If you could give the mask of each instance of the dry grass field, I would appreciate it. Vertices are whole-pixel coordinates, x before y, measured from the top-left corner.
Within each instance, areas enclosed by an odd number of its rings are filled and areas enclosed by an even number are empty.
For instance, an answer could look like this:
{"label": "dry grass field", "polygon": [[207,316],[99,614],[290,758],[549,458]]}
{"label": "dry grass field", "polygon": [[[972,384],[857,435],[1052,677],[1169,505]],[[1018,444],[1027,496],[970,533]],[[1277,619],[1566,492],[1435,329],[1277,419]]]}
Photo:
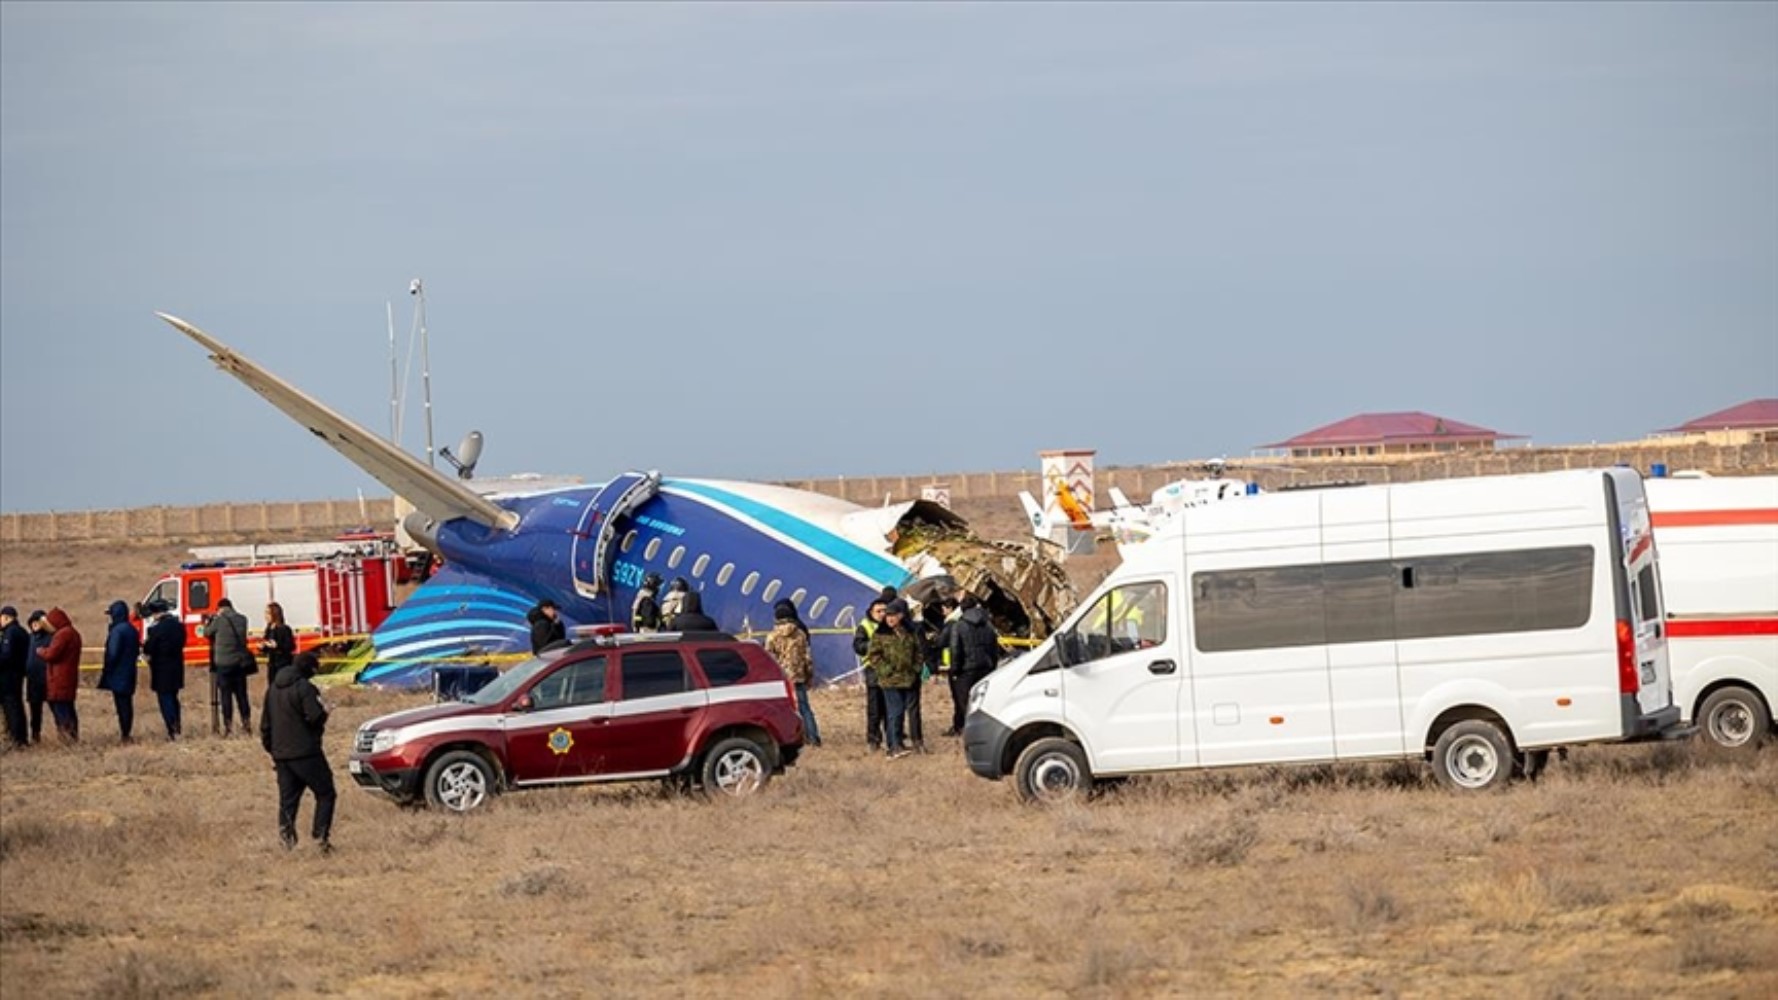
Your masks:
{"label": "dry grass field", "polygon": [[[415,703],[418,697],[336,688],[328,743],[342,793],[332,856],[277,846],[273,773],[257,742],[210,737],[198,690],[187,691],[188,741],[154,742],[160,723],[146,692],[137,698],[139,744],[119,746],[108,698],[82,692],[84,744],[0,754],[0,997],[373,996],[748,996],[1190,996],[1340,994],[1491,996],[1778,996],[1778,750],[1742,760],[1675,746],[1583,748],[1537,783],[1475,798],[1449,795],[1414,765],[1253,769],[1134,781],[1087,804],[1050,811],[1017,806],[1009,787],[972,777],[954,740],[935,740],[936,754],[893,762],[864,754],[857,691],[818,692],[816,703],[828,742],[754,800],[716,804],[644,786],[544,790],[506,795],[471,818],[402,810],[348,784],[343,764],[351,732],[363,719]],[[138,598],[181,545],[102,549],[13,547],[0,554],[0,596],[23,607],[64,603],[90,631],[111,597]],[[945,694],[930,688],[926,715],[936,733]],[[1074,570],[1095,577],[1111,564],[1100,556]]]}

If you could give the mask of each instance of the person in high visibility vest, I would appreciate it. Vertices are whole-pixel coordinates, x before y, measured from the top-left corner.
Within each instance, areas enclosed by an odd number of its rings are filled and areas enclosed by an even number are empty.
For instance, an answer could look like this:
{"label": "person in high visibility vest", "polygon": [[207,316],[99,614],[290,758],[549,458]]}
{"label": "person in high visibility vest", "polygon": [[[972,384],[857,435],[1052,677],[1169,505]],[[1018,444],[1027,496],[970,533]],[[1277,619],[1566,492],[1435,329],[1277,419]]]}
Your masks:
{"label": "person in high visibility vest", "polygon": [[879,596],[869,605],[865,618],[855,629],[852,646],[861,664],[866,694],[866,733],[868,746],[873,751],[881,750],[884,743],[885,702],[870,653],[870,642],[884,620],[887,601]]}

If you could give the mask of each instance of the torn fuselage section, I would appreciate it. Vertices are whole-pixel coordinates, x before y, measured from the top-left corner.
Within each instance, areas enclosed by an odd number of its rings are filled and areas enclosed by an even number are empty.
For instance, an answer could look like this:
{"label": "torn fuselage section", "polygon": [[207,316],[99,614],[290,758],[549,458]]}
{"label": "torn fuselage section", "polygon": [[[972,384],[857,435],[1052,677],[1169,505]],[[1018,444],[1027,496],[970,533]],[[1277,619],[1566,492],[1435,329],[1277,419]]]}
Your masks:
{"label": "torn fuselage section", "polygon": [[1005,637],[1044,639],[1078,603],[1078,595],[1059,562],[1023,544],[983,539],[970,531],[965,520],[943,507],[922,501],[910,506],[889,536],[892,553],[910,567],[916,579],[904,589],[909,597],[929,606],[950,592],[968,592],[980,599],[994,626]]}

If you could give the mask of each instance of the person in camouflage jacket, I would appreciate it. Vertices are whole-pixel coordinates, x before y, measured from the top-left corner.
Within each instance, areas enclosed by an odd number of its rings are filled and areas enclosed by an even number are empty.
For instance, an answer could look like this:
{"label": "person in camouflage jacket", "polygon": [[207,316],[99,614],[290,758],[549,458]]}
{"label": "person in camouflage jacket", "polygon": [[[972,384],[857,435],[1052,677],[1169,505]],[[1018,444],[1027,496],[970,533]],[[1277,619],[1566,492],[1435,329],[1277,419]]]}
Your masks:
{"label": "person in camouflage jacket", "polygon": [[906,747],[905,732],[906,715],[913,689],[920,683],[923,655],[922,645],[918,636],[902,627],[909,610],[906,602],[896,598],[887,607],[883,626],[871,637],[867,661],[875,668],[879,684],[883,691],[886,711],[885,731],[888,747],[887,754],[890,759],[899,759],[911,753]]}
{"label": "person in camouflage jacket", "polygon": [[793,685],[799,714],[803,724],[805,742],[812,747],[821,745],[818,725],[808,700],[808,687],[815,675],[808,634],[800,625],[793,605],[784,602],[775,609],[775,624],[764,644],[767,651],[779,664]]}

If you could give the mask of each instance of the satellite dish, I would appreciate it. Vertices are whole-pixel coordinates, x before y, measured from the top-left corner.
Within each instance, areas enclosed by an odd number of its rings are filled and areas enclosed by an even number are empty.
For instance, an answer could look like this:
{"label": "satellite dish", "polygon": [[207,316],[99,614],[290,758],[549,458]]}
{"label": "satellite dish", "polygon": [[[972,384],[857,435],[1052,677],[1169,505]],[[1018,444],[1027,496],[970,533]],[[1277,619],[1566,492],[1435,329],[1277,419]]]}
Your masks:
{"label": "satellite dish", "polygon": [[455,456],[448,447],[441,449],[440,455],[456,469],[460,479],[468,480],[472,478],[483,447],[483,435],[478,431],[471,430],[460,442]]}

